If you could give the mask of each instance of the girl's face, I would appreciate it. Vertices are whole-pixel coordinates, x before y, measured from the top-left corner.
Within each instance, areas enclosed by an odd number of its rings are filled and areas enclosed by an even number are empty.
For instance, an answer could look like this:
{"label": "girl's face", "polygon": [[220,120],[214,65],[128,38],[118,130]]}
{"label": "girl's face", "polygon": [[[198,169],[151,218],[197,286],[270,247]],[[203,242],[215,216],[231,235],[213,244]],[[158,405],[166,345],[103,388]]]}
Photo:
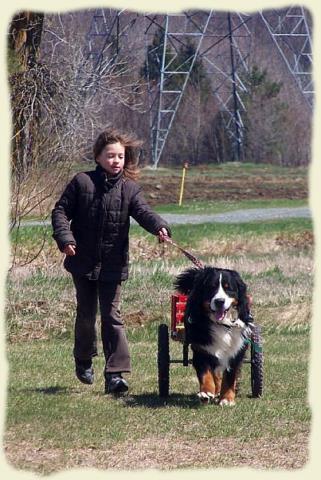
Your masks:
{"label": "girl's face", "polygon": [[99,155],[96,159],[96,162],[100,164],[102,168],[103,168],[109,173],[115,175],[120,172],[124,168],[125,158],[125,147],[120,143],[119,142],[115,143],[106,145]]}

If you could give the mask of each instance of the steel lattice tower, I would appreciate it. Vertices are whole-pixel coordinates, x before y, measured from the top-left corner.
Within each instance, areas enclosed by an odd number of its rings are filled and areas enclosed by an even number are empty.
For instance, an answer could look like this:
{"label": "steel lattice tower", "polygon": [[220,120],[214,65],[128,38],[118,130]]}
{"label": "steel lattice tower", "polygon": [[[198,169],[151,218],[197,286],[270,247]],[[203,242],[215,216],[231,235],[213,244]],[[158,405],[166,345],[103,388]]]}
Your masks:
{"label": "steel lattice tower", "polygon": [[213,45],[202,54],[202,57],[206,62],[208,66],[208,73],[213,79],[213,93],[217,100],[220,106],[226,130],[231,140],[234,152],[234,159],[241,160],[243,156],[244,132],[244,121],[243,117],[246,109],[242,100],[242,94],[247,91],[244,81],[244,76],[248,73],[250,66],[250,57],[252,41],[251,31],[249,27],[252,17],[248,15],[237,13],[227,13],[215,18],[215,22],[212,28],[220,33]]}
{"label": "steel lattice tower", "polygon": [[[205,66],[207,74],[211,79],[212,91],[219,105],[225,128],[230,138],[235,153],[234,158],[240,160],[243,156],[244,124],[243,117],[246,110],[241,96],[247,91],[243,76],[249,71],[252,38],[251,33],[251,15],[236,13],[226,13],[210,11],[183,12],[175,14],[138,14],[130,20],[126,17],[127,10],[95,10],[90,27],[86,37],[87,45],[86,61],[92,61],[93,75],[98,75],[112,61],[116,59],[121,47],[120,39],[139,18],[144,22],[146,65],[146,76],[148,85],[151,145],[154,168],[158,164],[195,63],[200,59]],[[310,28],[305,11],[302,7],[290,7],[286,9],[259,13],[286,65],[308,103],[312,107],[313,96],[311,39]],[[159,36],[157,44],[153,45],[151,41],[155,34]]]}
{"label": "steel lattice tower", "polygon": [[113,59],[117,58],[120,48],[120,39],[133,24],[133,20],[129,22],[125,20],[121,23],[122,14],[127,10],[99,9],[94,12],[90,26],[86,36],[87,45],[86,46],[86,60],[90,59],[92,61],[93,69],[98,72],[103,67],[106,54]]}
{"label": "steel lattice tower", "polygon": [[103,72],[116,60],[121,48],[121,38],[127,34],[128,30],[132,27],[139,15],[137,13],[133,18],[129,19],[123,14],[128,12],[126,10],[98,9],[93,14],[89,28],[85,38],[86,42],[84,50],[84,62],[89,68],[92,74],[87,76],[83,86],[84,90],[90,90],[92,94],[95,90],[95,86]]}
{"label": "steel lattice tower", "polygon": [[[212,78],[213,94],[217,99],[223,114],[223,120],[234,147],[236,159],[240,159],[242,154],[243,134],[243,128],[242,113],[245,109],[241,99],[240,92],[245,90],[241,73],[248,70],[248,64],[251,41],[251,35],[247,24],[252,17],[238,14],[218,14],[211,10],[207,12],[183,12],[179,14],[155,15],[145,15],[145,21],[148,25],[145,29],[145,34],[154,35],[157,30],[161,32],[162,41],[154,49],[150,49],[147,54],[147,62],[151,55],[158,59],[160,78],[157,84],[154,78],[149,78],[149,92],[151,118],[150,122],[153,163],[157,167],[162,152],[194,65],[197,59],[203,60],[208,76]],[[181,53],[182,46],[188,52],[184,56]],[[176,88],[170,88],[169,84],[174,84]]]}
{"label": "steel lattice tower", "polygon": [[261,11],[260,15],[285,63],[289,71],[295,80],[301,92],[311,108],[313,107],[313,97],[314,91],[312,77],[312,44],[309,24],[306,13],[303,7],[290,6],[289,8],[281,10],[272,10],[267,12]]}
{"label": "steel lattice tower", "polygon": [[[185,13],[175,14],[169,14],[162,17],[158,16],[157,21],[146,15],[145,19],[152,22],[156,26],[161,29],[163,41],[160,47],[161,52],[156,52],[161,55],[160,68],[160,79],[156,86],[149,81],[149,90],[152,101],[150,105],[151,123],[150,121],[153,158],[153,165],[157,167],[163,149],[188,81],[208,28],[213,13],[211,9],[209,13],[197,18],[193,14],[187,15]],[[189,55],[181,56],[181,47],[187,47],[190,39],[194,40],[192,49]],[[155,99],[156,101],[156,112],[154,111]],[[146,31],[150,30],[149,26]]]}

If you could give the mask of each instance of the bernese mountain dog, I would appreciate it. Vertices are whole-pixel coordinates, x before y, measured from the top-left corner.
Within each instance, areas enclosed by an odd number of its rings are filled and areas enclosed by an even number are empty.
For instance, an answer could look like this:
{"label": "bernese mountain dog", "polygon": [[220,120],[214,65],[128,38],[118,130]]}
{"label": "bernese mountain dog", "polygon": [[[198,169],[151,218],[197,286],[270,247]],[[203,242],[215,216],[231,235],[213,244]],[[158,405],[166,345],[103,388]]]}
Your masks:
{"label": "bernese mountain dog", "polygon": [[235,406],[236,381],[247,347],[247,341],[251,333],[250,297],[247,293],[247,286],[236,271],[206,266],[202,268],[189,268],[175,278],[174,285],[177,291],[188,296],[186,306],[184,318],[185,332],[185,341],[190,344],[193,354],[192,363],[195,369],[199,382],[199,390],[198,397],[202,403],[208,403],[212,401],[222,406]]}

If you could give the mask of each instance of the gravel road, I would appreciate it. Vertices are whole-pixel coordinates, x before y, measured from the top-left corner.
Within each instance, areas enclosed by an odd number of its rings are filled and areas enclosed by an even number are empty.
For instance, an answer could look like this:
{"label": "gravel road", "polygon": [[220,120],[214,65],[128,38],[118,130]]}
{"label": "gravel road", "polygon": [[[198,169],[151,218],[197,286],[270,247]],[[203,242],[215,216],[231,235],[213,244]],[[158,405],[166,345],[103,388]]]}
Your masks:
{"label": "gravel road", "polygon": [[[272,220],[286,218],[311,218],[311,213],[309,207],[300,207],[290,208],[285,207],[281,208],[269,208],[245,209],[216,214],[187,214],[165,213],[161,215],[170,225],[179,224],[197,224],[214,222],[225,223],[244,223],[252,221],[257,221]],[[50,221],[43,222],[39,221],[28,221],[21,223],[21,226],[26,226],[49,225]],[[131,223],[135,224],[136,223],[131,217]]]}
{"label": "gravel road", "polygon": [[244,223],[256,220],[270,220],[286,218],[309,218],[311,215],[310,211],[308,207],[296,207],[294,208],[270,208],[248,209],[239,210],[217,214],[208,214],[210,215],[203,214],[199,215],[195,214],[162,214],[163,218],[167,220],[169,224],[184,224],[191,223],[195,224],[212,222],[227,223]]}

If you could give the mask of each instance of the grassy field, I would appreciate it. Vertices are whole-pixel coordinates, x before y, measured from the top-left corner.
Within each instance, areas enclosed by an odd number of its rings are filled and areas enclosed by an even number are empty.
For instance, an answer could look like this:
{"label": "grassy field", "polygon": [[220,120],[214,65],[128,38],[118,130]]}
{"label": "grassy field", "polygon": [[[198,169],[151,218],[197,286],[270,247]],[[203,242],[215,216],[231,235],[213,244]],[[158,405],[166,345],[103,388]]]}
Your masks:
{"label": "grassy field", "polygon": [[[103,353],[95,359],[96,382],[93,386],[82,385],[74,378],[72,349],[75,301],[71,279],[62,267],[62,257],[50,237],[50,229],[22,228],[17,254],[26,259],[26,251],[32,257],[46,232],[45,248],[30,265],[14,269],[7,278],[7,354],[10,368],[5,439],[6,456],[13,466],[45,474],[63,469],[82,466],[101,468],[129,469],[154,467],[164,469],[233,466],[251,466],[261,468],[301,468],[308,459],[308,442],[311,412],[307,400],[307,378],[313,266],[313,242],[311,221],[305,218],[233,225],[213,224],[173,226],[173,235],[176,241],[190,250],[208,264],[237,269],[245,280],[254,299],[253,312],[257,323],[261,325],[264,339],[265,371],[264,396],[260,399],[250,398],[249,365],[244,365],[237,405],[233,408],[222,408],[215,405],[201,406],[196,399],[197,383],[192,367],[171,365],[171,394],[167,402],[159,400],[157,389],[157,325],[170,319],[170,297],[174,276],[191,264],[169,245],[159,245],[153,237],[138,227],[131,227],[131,254],[130,279],[123,285],[122,312],[126,322],[134,372],[129,376],[130,394],[124,399],[113,399],[103,394]],[[181,345],[171,341],[171,356],[181,358]]]}
{"label": "grassy field", "polygon": [[[191,166],[187,171],[182,207],[177,206],[179,195],[182,172],[182,167],[160,167],[155,170],[148,167],[142,168],[139,180],[149,204],[159,211],[190,213],[215,213],[246,208],[282,206],[299,206],[307,204],[308,192],[308,169],[304,167],[281,167],[276,165],[229,162],[231,163]],[[37,205],[38,197],[34,199],[34,208],[30,208],[31,202],[23,219],[30,218],[42,218],[48,215],[68,180],[79,171],[93,170],[96,165],[92,162],[77,162],[72,165],[70,170],[52,193]],[[47,179],[57,175],[56,171],[50,173],[47,169],[43,172],[36,172],[36,179],[37,191],[48,190]],[[19,196],[20,211],[25,212],[26,197],[28,197],[28,188],[34,188],[35,180],[31,179],[31,186],[24,185],[25,194]],[[61,171],[66,170],[66,166],[61,164]]]}

